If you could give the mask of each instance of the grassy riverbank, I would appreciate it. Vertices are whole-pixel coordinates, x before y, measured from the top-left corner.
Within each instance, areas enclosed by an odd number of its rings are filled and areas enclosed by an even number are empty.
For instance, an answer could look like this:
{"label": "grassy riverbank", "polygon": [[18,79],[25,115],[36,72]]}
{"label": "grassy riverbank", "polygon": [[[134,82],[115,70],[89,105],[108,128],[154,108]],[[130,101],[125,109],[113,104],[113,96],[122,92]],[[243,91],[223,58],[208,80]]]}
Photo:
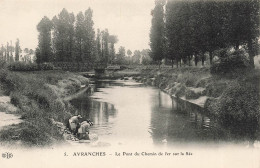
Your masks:
{"label": "grassy riverbank", "polygon": [[[151,86],[155,86],[165,91],[170,95],[186,100],[205,108],[209,114],[215,116],[222,124],[228,128],[233,129],[237,134],[248,132],[249,136],[255,136],[254,134],[259,126],[259,118],[260,114],[259,109],[259,80],[260,72],[256,70],[238,71],[234,73],[230,73],[218,75],[212,75],[210,72],[210,68],[204,67],[181,67],[183,68],[144,70],[142,70],[140,75],[133,78],[136,80]],[[239,128],[239,130],[235,129]]]}
{"label": "grassy riverbank", "polygon": [[23,120],[23,122],[17,125],[8,126],[0,132],[0,140],[3,145],[13,145],[22,143],[22,145],[31,146],[43,146],[51,144],[57,141],[62,140],[62,136],[52,119],[56,121],[63,122],[71,115],[71,111],[74,110],[68,102],[63,99],[66,97],[75,93],[80,89],[81,85],[87,85],[89,80],[79,75],[68,72],[60,71],[15,72],[4,70],[0,70],[0,79],[1,88],[5,95],[10,96],[11,100],[11,103],[17,107],[16,113],[20,115]]}

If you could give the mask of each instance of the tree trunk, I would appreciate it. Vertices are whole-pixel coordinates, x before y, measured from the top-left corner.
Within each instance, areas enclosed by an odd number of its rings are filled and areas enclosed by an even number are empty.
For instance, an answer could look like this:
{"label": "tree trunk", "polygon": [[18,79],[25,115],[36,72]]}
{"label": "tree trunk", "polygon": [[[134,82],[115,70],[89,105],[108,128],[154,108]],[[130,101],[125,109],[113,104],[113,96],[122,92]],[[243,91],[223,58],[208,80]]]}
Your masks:
{"label": "tree trunk", "polygon": [[196,53],[195,55],[194,62],[195,62],[195,66],[197,66],[198,61],[198,57]]}
{"label": "tree trunk", "polygon": [[213,52],[211,51],[209,52],[210,60],[210,65],[212,65],[213,61]]}
{"label": "tree trunk", "polygon": [[239,48],[239,42],[236,42],[235,50],[238,50]]}
{"label": "tree trunk", "polygon": [[173,70],[173,66],[174,62],[175,61],[171,60],[171,65]]}
{"label": "tree trunk", "polygon": [[203,52],[202,57],[201,62],[202,60],[202,66],[204,66],[205,56]]}
{"label": "tree trunk", "polygon": [[250,38],[248,41],[249,58],[249,62],[252,68],[254,68],[254,57],[253,46],[252,41]]}
{"label": "tree trunk", "polygon": [[5,50],[4,57],[4,61],[6,61],[7,54]]}
{"label": "tree trunk", "polygon": [[80,41],[80,61],[83,62],[82,51],[82,41]]}
{"label": "tree trunk", "polygon": [[182,67],[181,60],[180,58],[180,67]]}

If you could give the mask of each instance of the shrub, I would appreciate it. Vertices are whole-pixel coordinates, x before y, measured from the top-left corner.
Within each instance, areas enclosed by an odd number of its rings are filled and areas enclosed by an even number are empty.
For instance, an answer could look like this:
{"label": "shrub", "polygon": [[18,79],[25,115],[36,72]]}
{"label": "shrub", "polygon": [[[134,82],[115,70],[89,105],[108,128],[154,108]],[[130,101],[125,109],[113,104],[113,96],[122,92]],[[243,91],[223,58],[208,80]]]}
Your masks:
{"label": "shrub", "polygon": [[12,71],[31,71],[48,70],[52,70],[54,69],[54,65],[51,63],[46,63],[40,64],[32,63],[18,62],[14,62],[10,64],[9,63],[8,69]]}
{"label": "shrub", "polygon": [[204,105],[204,108],[210,112],[210,113],[215,115],[218,116],[220,111],[220,109],[218,105],[218,98],[209,97],[209,99],[208,97]]}
{"label": "shrub", "polygon": [[230,53],[226,50],[221,50],[219,54],[219,62],[214,63],[211,67],[209,71],[213,74],[223,74],[235,72],[242,70],[244,70],[250,67],[249,61],[244,51],[243,50],[239,50],[232,53]]}
{"label": "shrub", "polygon": [[4,60],[0,60],[0,69],[5,69],[7,65],[5,61]]}
{"label": "shrub", "polygon": [[185,95],[186,89],[186,87],[182,84],[177,87],[176,88],[176,92],[175,93],[176,97],[180,97]]}
{"label": "shrub", "polygon": [[197,80],[200,80],[203,75],[206,75],[202,73],[194,73],[187,71],[186,72],[180,73],[177,78],[177,82],[185,84],[188,87],[193,87],[197,85],[195,84],[199,81]]}
{"label": "shrub", "polygon": [[12,62],[14,63],[9,64],[8,69],[12,71],[34,71],[38,70],[38,65],[34,63],[17,62]]}
{"label": "shrub", "polygon": [[257,122],[260,115],[259,108],[258,90],[256,85],[248,82],[244,82],[240,83],[236,81],[229,86],[227,88],[219,99],[211,99],[205,103],[206,108],[211,111],[211,113],[219,115],[219,119],[222,123],[226,127],[230,128],[237,133],[251,132],[255,130],[258,124]]}
{"label": "shrub", "polygon": [[39,70],[53,70],[54,69],[54,65],[51,63],[44,63],[37,65],[39,66]]}
{"label": "shrub", "polygon": [[210,77],[205,77],[207,78],[203,78],[197,81],[196,83],[196,87],[201,87],[205,88],[212,80],[212,78]]}
{"label": "shrub", "polygon": [[15,83],[13,79],[12,81],[12,77],[11,79],[10,76],[7,70],[0,70],[0,81],[3,85],[2,86],[4,91],[8,96],[12,90],[13,91],[15,87]]}
{"label": "shrub", "polygon": [[228,84],[228,81],[223,80],[220,80],[216,81],[212,81],[211,83],[207,84],[206,89],[206,94],[207,96],[216,98],[222,95],[223,91],[227,88]]}
{"label": "shrub", "polygon": [[201,93],[200,92],[196,92],[192,90],[188,89],[186,89],[185,95],[186,99],[196,99],[200,97],[201,95]]}
{"label": "shrub", "polygon": [[[55,141],[53,140],[59,140],[62,138],[59,135],[58,129],[53,125],[50,122],[42,120],[38,120],[36,124],[36,122],[32,124],[33,123],[24,122],[17,125],[12,126],[10,129],[7,129],[1,130],[0,139],[2,141],[6,141],[10,142],[11,138],[13,140],[22,140],[23,144],[23,145],[27,145],[32,146],[32,145],[41,146],[49,145]],[[56,138],[51,138],[54,137]]]}
{"label": "shrub", "polygon": [[62,136],[58,134],[56,127],[49,123],[48,122],[49,119],[53,119],[57,121],[62,122],[72,114],[69,112],[75,111],[71,105],[62,99],[67,94],[76,92],[82,83],[87,84],[89,81],[84,78],[78,77],[70,73],[57,71],[45,72],[38,71],[32,72],[14,72],[6,70],[0,70],[0,79],[1,85],[7,89],[11,98],[11,103],[20,108],[17,111],[25,121],[15,127],[14,132],[11,135],[9,131],[1,131],[0,135],[0,139],[7,141],[11,140],[13,136],[17,137],[19,135],[18,139],[29,144],[40,145],[44,145],[54,140],[59,140]]}

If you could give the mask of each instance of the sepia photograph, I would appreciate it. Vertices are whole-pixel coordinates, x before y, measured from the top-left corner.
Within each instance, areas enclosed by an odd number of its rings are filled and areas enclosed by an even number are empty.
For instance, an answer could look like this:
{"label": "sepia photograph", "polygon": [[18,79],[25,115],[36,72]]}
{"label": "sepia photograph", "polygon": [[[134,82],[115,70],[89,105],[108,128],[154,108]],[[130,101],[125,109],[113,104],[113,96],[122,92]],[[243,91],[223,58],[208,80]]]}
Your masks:
{"label": "sepia photograph", "polygon": [[181,167],[196,168],[260,168],[260,14],[260,0],[0,0],[0,168],[43,168],[50,167],[61,168],[74,167],[83,168],[87,167],[98,168],[154,168],[159,166],[163,168]]}

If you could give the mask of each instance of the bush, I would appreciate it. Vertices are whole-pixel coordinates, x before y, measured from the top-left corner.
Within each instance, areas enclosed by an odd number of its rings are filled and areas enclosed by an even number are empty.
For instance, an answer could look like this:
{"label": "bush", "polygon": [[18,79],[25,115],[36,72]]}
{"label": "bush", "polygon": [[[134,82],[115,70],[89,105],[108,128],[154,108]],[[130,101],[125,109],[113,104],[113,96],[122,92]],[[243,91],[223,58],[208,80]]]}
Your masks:
{"label": "bush", "polygon": [[5,69],[7,65],[5,61],[4,60],[0,60],[0,69]]}
{"label": "bush", "polygon": [[182,84],[177,87],[176,88],[175,96],[177,97],[181,97],[185,95],[186,89],[186,87]]}
{"label": "bush", "polygon": [[16,62],[9,64],[8,69],[12,71],[34,71],[38,70],[38,65],[34,63],[29,63],[19,62]]}
{"label": "bush", "polygon": [[218,116],[220,111],[220,109],[218,105],[218,98],[209,97],[209,99],[208,97],[204,105],[204,108],[212,114]]}
{"label": "bush", "polygon": [[180,73],[177,78],[177,82],[185,84],[188,87],[192,87],[196,86],[196,84],[201,78],[204,74],[202,73],[195,73],[197,74],[188,71],[186,72]]}
{"label": "bush", "polygon": [[198,99],[201,95],[201,93],[200,92],[196,92],[192,90],[188,89],[186,89],[185,96],[186,99]]}
{"label": "bush", "polygon": [[32,145],[37,146],[44,146],[49,145],[54,142],[62,139],[57,128],[51,123],[47,121],[42,120],[38,120],[36,124],[36,121],[34,124],[26,122],[21,123],[17,125],[12,126],[10,129],[6,129],[2,130],[1,129],[0,140],[3,141],[10,143],[11,141],[9,140],[22,140],[23,145],[27,145],[32,146]]}
{"label": "bush", "polygon": [[260,115],[259,108],[259,103],[258,94],[259,92],[256,85],[248,82],[244,82],[240,83],[236,81],[229,86],[227,88],[219,99],[209,99],[205,105],[208,110],[212,113],[218,115],[220,120],[224,126],[230,128],[237,133],[251,132],[256,130],[258,124],[257,122]]}
{"label": "bush", "polygon": [[223,80],[218,80],[216,81],[212,81],[212,82],[207,84],[206,89],[206,94],[207,96],[216,98],[222,95],[223,91],[227,88],[229,81]]}
{"label": "bush", "polygon": [[223,74],[221,75],[228,73],[236,72],[240,70],[244,70],[250,67],[249,61],[247,57],[245,52],[243,50],[239,50],[232,53],[230,53],[226,50],[221,50],[219,54],[219,62],[214,63],[211,67],[209,71],[213,74]]}
{"label": "bush", "polygon": [[0,131],[0,139],[7,141],[11,140],[13,136],[16,137],[19,135],[18,139],[26,143],[36,145],[44,145],[54,140],[59,140],[62,136],[57,133],[56,127],[47,122],[49,119],[53,119],[57,121],[62,122],[71,115],[71,112],[76,110],[66,102],[62,98],[68,94],[72,94],[78,90],[81,84],[88,84],[89,80],[67,72],[54,71],[48,72],[49,71],[21,72],[14,72],[6,70],[0,70],[0,81],[2,86],[7,89],[11,99],[11,103],[12,103],[19,108],[17,111],[25,121],[19,125],[15,126],[14,133],[10,134],[10,131]]}
{"label": "bush", "polygon": [[235,119],[239,121],[243,120],[247,120],[249,118],[259,117],[259,106],[258,91],[257,87],[253,85],[250,83],[240,83],[236,82],[227,88],[227,89],[223,94],[222,99],[221,97],[220,101],[222,104],[223,113],[224,111],[226,112],[221,114],[226,118],[225,116],[230,116]]}
{"label": "bush", "polygon": [[39,70],[53,70],[54,69],[54,65],[51,63],[44,63],[37,65],[39,66]]}
{"label": "bush", "polygon": [[33,63],[17,62],[13,62],[15,63],[11,63],[8,67],[9,70],[14,71],[32,71],[47,70],[52,70],[54,69],[54,65],[51,63],[47,63],[39,64]]}

